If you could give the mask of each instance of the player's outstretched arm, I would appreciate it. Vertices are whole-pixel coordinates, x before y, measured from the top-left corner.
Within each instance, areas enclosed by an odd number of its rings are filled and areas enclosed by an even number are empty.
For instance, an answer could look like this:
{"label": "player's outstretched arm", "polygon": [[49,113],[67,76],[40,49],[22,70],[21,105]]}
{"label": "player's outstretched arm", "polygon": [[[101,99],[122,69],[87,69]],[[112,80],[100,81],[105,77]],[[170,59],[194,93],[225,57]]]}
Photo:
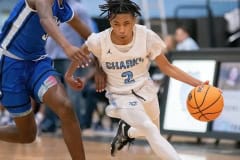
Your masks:
{"label": "player's outstretched arm", "polygon": [[59,29],[57,25],[57,24],[53,18],[52,8],[53,0],[28,0],[29,3],[31,7],[32,8],[36,10],[39,16],[41,25],[48,34],[50,36],[61,46],[68,57],[72,60],[79,61],[79,60],[84,62],[85,63],[89,62],[88,61],[88,57],[87,57],[83,54],[79,48],[72,45],[68,42]]}
{"label": "player's outstretched arm", "polygon": [[183,82],[195,87],[204,84],[208,84],[208,81],[203,82],[193,77],[185,72],[179,68],[171,64],[167,59],[164,54],[160,54],[160,55],[156,57],[155,61],[157,65],[162,72],[170,77],[171,77],[175,79]]}
{"label": "player's outstretched arm", "polygon": [[52,8],[53,2],[52,0],[35,0],[34,7],[34,9],[36,9],[39,16],[41,25],[48,34],[50,36],[63,48],[70,46],[70,44],[61,33],[54,19],[53,18]]}

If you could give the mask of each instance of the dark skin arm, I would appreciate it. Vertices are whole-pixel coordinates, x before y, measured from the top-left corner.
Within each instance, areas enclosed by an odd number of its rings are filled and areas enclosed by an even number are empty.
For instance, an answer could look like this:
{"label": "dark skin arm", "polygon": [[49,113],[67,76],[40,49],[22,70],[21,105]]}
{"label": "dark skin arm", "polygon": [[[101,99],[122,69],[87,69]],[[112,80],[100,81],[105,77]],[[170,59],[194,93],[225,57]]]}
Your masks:
{"label": "dark skin arm", "polygon": [[77,14],[74,14],[74,17],[71,19],[72,20],[68,22],[69,25],[77,31],[75,32],[78,32],[80,36],[86,40],[90,35],[91,34],[91,30],[89,28],[80,18]]}
{"label": "dark skin arm", "polygon": [[[81,50],[77,47],[71,45],[65,38],[60,31],[54,20],[53,21],[52,8],[53,0],[28,0],[28,2],[31,8],[37,10],[39,17],[40,17],[40,21],[43,27],[48,34],[62,47],[69,58],[74,61],[77,61],[77,64],[80,64],[84,66],[87,66],[88,62],[88,54],[83,54]],[[85,39],[87,39],[87,38],[91,33],[90,29],[85,25],[77,15],[78,14],[74,14],[74,17],[67,23],[70,25]],[[104,72],[98,67],[95,68],[97,68],[97,72],[95,74],[96,90],[100,92],[104,90],[105,86],[105,79],[107,78],[102,76]],[[71,79],[72,79],[72,83],[76,83],[76,89],[82,89],[83,87],[83,82],[79,79],[81,78],[76,78],[76,81],[74,82],[73,77],[67,77]],[[97,63],[97,59],[95,59],[96,64]]]}
{"label": "dark skin arm", "polygon": [[[32,9],[36,10],[39,16],[41,25],[48,34],[50,36],[61,46],[66,54],[71,60],[78,61],[83,61],[84,63],[88,63],[88,57],[83,54],[79,48],[74,46],[70,44],[62,34],[59,29],[54,19],[53,20],[52,8],[53,0],[27,0],[27,1],[29,5]],[[86,35],[90,33],[87,31],[85,36],[88,36]],[[74,24],[75,26],[77,25],[75,24]]]}
{"label": "dark skin arm", "polygon": [[[83,85],[83,81],[81,81],[80,77],[73,77],[73,76],[75,72],[79,67],[79,63],[77,62],[72,62],[69,67],[67,71],[66,70],[65,78],[66,82],[75,90],[79,90],[82,89]],[[96,71],[94,74],[94,77],[96,85],[96,91],[99,92],[103,92],[105,89],[106,85],[107,77],[105,73],[99,65],[98,61],[96,57],[95,56],[93,61],[95,65]],[[82,47],[82,51],[87,55],[90,53],[86,45],[83,45]]]}
{"label": "dark skin arm", "polygon": [[[94,79],[96,86],[96,92],[102,92],[105,90],[106,84],[106,75],[99,64],[99,63],[96,57],[94,56],[92,61],[93,61],[96,70],[94,71],[96,72],[90,72],[94,74]],[[72,20],[68,22],[83,38],[87,39],[87,38],[91,33],[91,31],[89,29],[81,20],[77,15],[76,13]],[[68,79],[70,78],[71,80],[70,79],[71,86],[74,86],[75,86],[75,90],[79,90],[82,89],[84,81],[81,81],[79,77],[76,77],[75,82],[73,78],[73,77],[68,77]],[[82,47],[84,50],[84,54],[89,53],[89,51],[85,48],[87,47]],[[83,67],[86,67],[86,65],[83,65]],[[82,65],[83,64],[79,65],[82,66]],[[75,84],[75,85],[73,84],[74,82]]]}
{"label": "dark skin arm", "polygon": [[79,78],[81,77],[75,77],[73,76],[75,72],[79,67],[79,63],[75,61],[75,62],[73,61],[65,74],[65,78],[66,82],[70,85],[71,88],[77,91],[83,89],[84,85],[84,82]]}

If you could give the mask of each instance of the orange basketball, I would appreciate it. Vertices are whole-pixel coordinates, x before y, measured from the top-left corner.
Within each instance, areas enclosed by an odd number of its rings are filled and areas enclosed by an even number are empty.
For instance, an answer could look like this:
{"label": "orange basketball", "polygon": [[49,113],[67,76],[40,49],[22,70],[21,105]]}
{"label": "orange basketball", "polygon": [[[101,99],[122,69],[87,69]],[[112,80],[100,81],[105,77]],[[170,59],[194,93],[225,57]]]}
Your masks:
{"label": "orange basketball", "polygon": [[217,118],[221,113],[223,109],[224,104],[224,100],[222,94],[219,89],[213,86],[207,85],[201,85],[203,86],[199,86],[192,89],[188,95],[187,102],[187,106],[188,110],[191,115],[191,116],[200,121],[202,121],[206,122],[211,121]]}

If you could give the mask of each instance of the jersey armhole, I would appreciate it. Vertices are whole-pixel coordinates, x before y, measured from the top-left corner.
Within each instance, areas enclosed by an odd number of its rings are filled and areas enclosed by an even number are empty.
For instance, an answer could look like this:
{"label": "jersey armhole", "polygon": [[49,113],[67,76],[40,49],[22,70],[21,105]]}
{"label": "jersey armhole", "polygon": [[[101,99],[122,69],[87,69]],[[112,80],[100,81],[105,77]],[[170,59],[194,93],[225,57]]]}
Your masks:
{"label": "jersey armhole", "polygon": [[75,14],[74,10],[70,7],[72,11],[73,14],[72,15],[70,19],[66,21],[66,23],[72,20],[75,15]]}

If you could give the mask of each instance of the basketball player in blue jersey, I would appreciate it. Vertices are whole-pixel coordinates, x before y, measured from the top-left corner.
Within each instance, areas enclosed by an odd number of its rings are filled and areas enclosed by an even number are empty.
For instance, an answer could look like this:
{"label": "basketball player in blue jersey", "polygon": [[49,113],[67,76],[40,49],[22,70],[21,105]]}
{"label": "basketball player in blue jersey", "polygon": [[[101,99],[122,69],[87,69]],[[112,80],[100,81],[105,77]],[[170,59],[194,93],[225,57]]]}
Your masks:
{"label": "basketball player in blue jersey", "polygon": [[[111,154],[114,155],[116,151],[121,149],[132,141],[138,137],[145,137],[158,157],[163,160],[179,160],[180,158],[174,148],[161,136],[159,128],[159,113],[160,115],[157,93],[149,74],[148,70],[152,60],[154,61],[162,72],[169,76],[192,86],[196,86],[204,84],[208,84],[208,81],[203,82],[189,75],[170,63],[166,58],[163,53],[166,47],[163,42],[157,34],[143,26],[136,24],[136,17],[140,15],[140,9],[137,4],[129,0],[107,0],[107,4],[100,5],[100,9],[104,12],[102,14],[107,13],[107,17],[110,22],[111,28],[105,30],[99,33],[92,33],[82,47],[83,51],[87,55],[91,52],[97,57],[103,70],[107,74],[106,93],[110,104],[106,109],[106,114],[112,117],[121,119],[117,133],[111,144]],[[81,82],[74,79],[73,75],[80,62],[73,62],[68,69],[65,75],[65,78],[70,85],[77,90],[77,85],[81,85]]]}
{"label": "basketball player in blue jersey", "polygon": [[[71,60],[88,62],[88,57],[83,55],[79,48],[72,45],[67,41],[58,28],[59,23],[67,22],[85,39],[90,35],[90,31],[73,12],[65,0],[19,0],[3,27],[0,36],[1,57],[0,70],[0,76],[1,102],[10,113],[15,122],[15,126],[8,126],[0,127],[0,140],[17,143],[29,143],[35,140],[37,131],[33,113],[30,103],[30,97],[33,97],[36,101],[45,103],[57,114],[61,121],[61,125],[65,142],[73,160],[85,160],[85,156],[81,136],[81,132],[79,124],[76,118],[69,99],[63,87],[58,81],[56,72],[53,68],[51,59],[47,58],[46,54],[44,49],[47,37],[50,36],[61,46],[66,54]],[[77,86],[80,88],[83,86]]]}

